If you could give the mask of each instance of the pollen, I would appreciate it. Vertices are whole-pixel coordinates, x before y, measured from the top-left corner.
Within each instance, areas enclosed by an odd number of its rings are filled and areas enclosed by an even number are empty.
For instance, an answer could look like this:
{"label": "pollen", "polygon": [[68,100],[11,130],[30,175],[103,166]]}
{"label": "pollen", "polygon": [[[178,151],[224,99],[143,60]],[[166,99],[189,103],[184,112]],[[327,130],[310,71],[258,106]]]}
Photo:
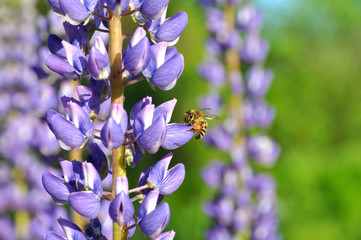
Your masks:
{"label": "pollen", "polygon": [[201,125],[194,125],[193,129],[196,130],[200,130],[201,129]]}

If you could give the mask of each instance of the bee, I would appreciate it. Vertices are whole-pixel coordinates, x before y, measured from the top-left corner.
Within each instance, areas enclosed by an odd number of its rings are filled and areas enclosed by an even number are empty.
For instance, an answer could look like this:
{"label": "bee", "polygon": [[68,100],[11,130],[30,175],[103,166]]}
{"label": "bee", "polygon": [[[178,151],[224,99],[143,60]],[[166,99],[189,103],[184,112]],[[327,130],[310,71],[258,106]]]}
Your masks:
{"label": "bee", "polygon": [[208,113],[211,109],[209,108],[203,108],[199,110],[188,110],[185,114],[184,120],[186,125],[189,126],[193,125],[194,127],[189,131],[194,131],[195,133],[195,139],[201,139],[206,134],[207,130],[207,121],[203,118],[210,119],[220,119],[219,117]]}

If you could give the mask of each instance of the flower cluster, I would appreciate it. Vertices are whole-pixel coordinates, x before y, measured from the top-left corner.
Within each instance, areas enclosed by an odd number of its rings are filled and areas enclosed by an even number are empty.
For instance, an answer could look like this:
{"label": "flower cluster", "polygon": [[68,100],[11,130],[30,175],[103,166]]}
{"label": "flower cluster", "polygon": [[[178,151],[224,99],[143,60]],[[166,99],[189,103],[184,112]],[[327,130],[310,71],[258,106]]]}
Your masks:
{"label": "flower cluster", "polygon": [[[224,123],[216,126],[209,130],[205,137],[205,142],[229,154],[230,164],[216,160],[202,170],[202,177],[209,186],[220,190],[214,200],[205,205],[204,210],[214,221],[214,225],[207,233],[207,239],[250,239],[254,240],[279,239],[277,231],[278,227],[276,199],[276,188],[273,178],[269,175],[255,171],[251,166],[255,164],[261,167],[273,167],[280,153],[280,149],[277,143],[265,134],[265,130],[273,121],[275,114],[274,108],[265,103],[265,97],[273,77],[272,72],[263,68],[263,63],[268,53],[269,46],[267,41],[261,39],[260,34],[262,23],[262,14],[250,3],[240,3],[240,1],[201,1],[207,17],[207,27],[211,34],[206,45],[208,59],[199,66],[199,75],[210,83],[212,89],[210,93],[200,99],[198,104],[203,108],[212,108],[215,113],[219,112],[223,109],[227,109],[224,115],[228,116]],[[230,94],[222,96],[225,87]],[[241,62],[244,74],[241,72]]]}
{"label": "flower cluster", "polygon": [[[79,80],[76,90],[76,96],[61,96],[61,103],[64,110],[49,109],[46,113],[46,120],[50,129],[64,150],[89,149],[87,160],[58,158],[63,174],[57,174],[47,171],[42,175],[42,182],[45,189],[57,204],[67,204],[80,215],[91,220],[85,232],[75,224],[63,218],[57,219],[66,234],[64,238],[59,232],[49,231],[44,239],[112,239],[126,239],[134,235],[136,225],[143,234],[152,239],[174,239],[175,231],[162,233],[170,219],[170,209],[168,203],[162,202],[163,198],[177,190],[183,182],[185,175],[184,165],[180,163],[169,169],[169,165],[173,155],[169,153],[152,167],[145,169],[141,174],[136,188],[130,189],[126,172],[127,166],[135,167],[145,153],[154,154],[161,148],[173,150],[187,143],[193,136],[192,127],[181,123],[170,123],[177,100],[173,99],[156,106],[152,102],[152,97],[146,97],[135,103],[128,114],[124,107],[124,90],[126,86],[146,79],[152,87],[168,90],[172,89],[183,72],[184,59],[174,46],[187,25],[187,13],[180,12],[168,18],[166,16],[169,0],[91,0],[87,1],[49,0],[49,4],[57,14],[64,16],[63,26],[65,31],[66,40],[52,33],[47,40],[50,53],[45,59],[45,63],[48,68],[62,77],[69,79]],[[122,34],[121,19],[130,15],[138,26],[133,34]],[[108,177],[112,175],[112,192],[107,192],[105,188]],[[99,32],[109,33],[109,38],[102,39]],[[140,204],[136,217],[134,204],[137,200]],[[130,38],[126,48],[122,47],[124,38]],[[110,165],[106,155],[112,153]],[[108,41],[110,50],[105,47]]]}
{"label": "flower cluster", "polygon": [[53,161],[54,157],[60,150],[56,139],[48,128],[44,118],[47,108],[56,107],[58,103],[56,90],[52,85],[45,81],[48,76],[42,65],[44,42],[41,35],[51,26],[57,27],[51,23],[50,17],[37,17],[34,1],[23,1],[16,7],[3,6],[1,11],[0,24],[3,33],[0,38],[0,62],[2,67],[0,71],[2,78],[0,82],[0,97],[1,101],[0,114],[0,193],[1,197],[0,212],[0,239],[43,239],[44,231],[51,229],[57,231],[61,229],[53,218],[68,215],[64,208],[54,205],[51,199],[44,191],[39,172],[46,171],[48,163]]}

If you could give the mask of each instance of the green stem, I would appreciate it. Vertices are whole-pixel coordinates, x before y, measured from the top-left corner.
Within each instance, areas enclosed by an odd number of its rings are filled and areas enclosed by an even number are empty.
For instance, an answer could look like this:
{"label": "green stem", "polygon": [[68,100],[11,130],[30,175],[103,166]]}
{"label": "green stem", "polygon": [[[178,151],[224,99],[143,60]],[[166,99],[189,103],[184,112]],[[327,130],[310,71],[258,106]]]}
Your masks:
{"label": "green stem", "polygon": [[[122,82],[123,77],[122,64],[122,34],[121,17],[117,17],[111,12],[109,12],[110,19],[109,24],[109,54],[111,69],[111,73],[109,78],[110,82],[111,90],[111,103],[123,105],[124,101],[124,88]],[[113,168],[112,189],[112,197],[115,198],[115,183],[117,177],[126,176],[125,150],[124,145],[112,151]],[[124,226],[120,227],[117,223],[113,223],[113,240],[126,240],[128,232],[123,231]]]}

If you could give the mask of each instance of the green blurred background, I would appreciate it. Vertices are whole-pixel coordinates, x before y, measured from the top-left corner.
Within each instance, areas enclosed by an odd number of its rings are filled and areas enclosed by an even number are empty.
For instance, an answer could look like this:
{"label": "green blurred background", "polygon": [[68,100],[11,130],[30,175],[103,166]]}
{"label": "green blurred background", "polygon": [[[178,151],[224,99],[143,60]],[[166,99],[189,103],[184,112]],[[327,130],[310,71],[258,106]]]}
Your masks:
{"label": "green blurred background", "polygon": [[[273,69],[275,76],[274,81],[267,98],[268,102],[277,108],[277,117],[269,133],[278,141],[282,148],[282,154],[277,165],[270,172],[276,179],[278,186],[278,195],[280,226],[280,232],[284,239],[293,240],[316,239],[320,240],[343,239],[361,239],[361,72],[361,0],[301,0],[258,0],[254,3],[263,11],[265,18],[263,37],[269,39],[271,48],[266,67]],[[178,51],[184,54],[186,65],[184,72],[173,90],[165,92],[158,89],[154,92],[144,83],[127,87],[125,93],[127,110],[141,97],[151,95],[156,105],[176,97],[178,101],[173,116],[172,122],[182,122],[184,112],[189,109],[196,108],[199,95],[208,92],[208,84],[197,76],[197,66],[204,58],[204,41],[207,36],[203,11],[194,0],[171,0],[168,11],[169,16],[180,10],[186,11],[189,16],[189,24],[177,45]],[[185,146],[174,151],[173,165],[179,162],[185,163],[187,173],[185,182],[177,192],[166,198],[170,205],[172,215],[168,228],[176,231],[176,239],[202,239],[210,223],[201,210],[202,204],[212,196],[212,191],[205,188],[199,176],[200,171],[209,161],[223,155],[199,141],[192,140]],[[167,151],[162,150],[158,155],[147,155],[137,167],[128,171],[131,177],[130,184],[134,186],[140,171],[165,155]],[[135,239],[144,239],[139,233]]]}

